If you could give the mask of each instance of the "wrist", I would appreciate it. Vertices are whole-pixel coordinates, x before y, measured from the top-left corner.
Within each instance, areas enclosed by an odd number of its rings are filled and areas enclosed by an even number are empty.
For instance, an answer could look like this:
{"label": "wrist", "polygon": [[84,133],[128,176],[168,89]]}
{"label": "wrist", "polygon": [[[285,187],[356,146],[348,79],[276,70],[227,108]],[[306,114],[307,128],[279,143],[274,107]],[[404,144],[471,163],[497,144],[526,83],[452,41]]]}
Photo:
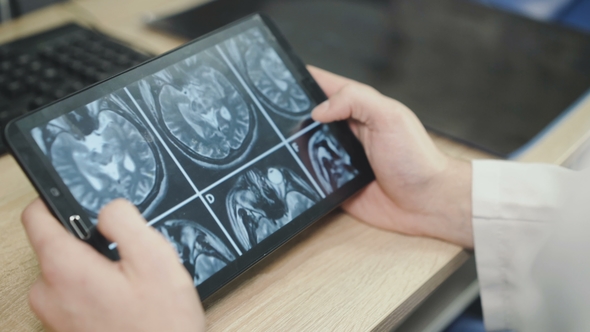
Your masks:
{"label": "wrist", "polygon": [[472,214],[472,166],[471,162],[448,158],[448,162],[443,171],[439,173],[434,181],[433,202],[431,213],[432,221],[426,235],[442,239],[456,244],[468,249],[472,249],[474,245],[473,235]]}

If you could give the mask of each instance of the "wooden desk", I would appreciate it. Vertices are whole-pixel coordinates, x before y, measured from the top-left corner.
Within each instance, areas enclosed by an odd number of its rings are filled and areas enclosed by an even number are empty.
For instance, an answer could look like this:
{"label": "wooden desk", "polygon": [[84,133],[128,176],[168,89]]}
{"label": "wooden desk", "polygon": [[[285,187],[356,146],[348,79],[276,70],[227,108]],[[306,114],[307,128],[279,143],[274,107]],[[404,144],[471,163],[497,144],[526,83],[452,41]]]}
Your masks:
{"label": "wooden desk", "polygon": [[[209,329],[213,331],[259,331],[388,330],[396,326],[442,282],[471,255],[456,246],[435,240],[409,237],[385,232],[361,224],[342,212],[336,212],[321,221],[229,285],[206,303],[206,311]],[[38,331],[43,327],[29,310],[27,302],[28,289],[39,273],[37,262],[29,246],[20,222],[20,214],[24,207],[36,197],[36,193],[11,157],[0,157],[0,331]],[[70,21],[90,25],[139,47],[160,54],[179,45],[184,41],[146,29],[142,20],[151,15],[171,12],[195,5],[195,0],[80,0],[69,3],[52,6],[0,27],[0,43]],[[582,136],[579,132],[571,133],[575,128],[566,130],[568,137],[550,141],[544,150],[542,143],[529,160],[558,161],[558,153],[548,154],[543,151],[568,151]],[[468,159],[489,157],[484,154],[439,137],[435,137],[437,144],[450,155]],[[586,106],[572,122],[572,126],[590,123],[590,105]]]}

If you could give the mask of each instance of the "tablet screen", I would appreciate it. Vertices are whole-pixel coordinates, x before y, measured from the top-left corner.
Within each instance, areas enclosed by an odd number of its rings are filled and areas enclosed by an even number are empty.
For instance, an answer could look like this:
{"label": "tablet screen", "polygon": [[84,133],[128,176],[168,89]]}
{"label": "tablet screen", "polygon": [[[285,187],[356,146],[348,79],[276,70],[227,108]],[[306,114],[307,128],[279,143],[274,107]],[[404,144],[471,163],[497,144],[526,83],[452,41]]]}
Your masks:
{"label": "tablet screen", "polygon": [[[346,197],[335,195],[341,188],[359,178],[364,162],[353,161],[352,145],[338,138],[343,131],[334,126],[318,124],[310,119],[310,113],[322,99],[304,83],[300,66],[292,61],[271,31],[258,17],[235,33],[219,33],[206,45],[183,48],[159,59],[149,69],[135,68],[135,78],[127,78],[120,88],[112,83],[110,92],[50,119],[36,123],[28,131],[44,159],[94,224],[101,208],[116,198],[126,198],[138,207],[150,225],[156,229],[174,246],[197,286],[230,265],[231,274],[236,274],[294,234],[294,228],[261,247],[268,238],[304,215],[296,229],[301,229],[334,207],[334,203]],[[251,251],[257,252],[239,264],[231,264]],[[327,205],[330,196],[336,197]]]}

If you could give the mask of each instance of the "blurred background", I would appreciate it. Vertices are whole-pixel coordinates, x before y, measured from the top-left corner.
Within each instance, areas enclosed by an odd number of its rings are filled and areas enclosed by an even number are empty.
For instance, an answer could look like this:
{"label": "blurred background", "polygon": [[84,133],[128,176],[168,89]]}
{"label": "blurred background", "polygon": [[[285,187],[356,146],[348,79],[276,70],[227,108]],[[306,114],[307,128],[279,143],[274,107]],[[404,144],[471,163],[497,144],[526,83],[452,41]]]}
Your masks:
{"label": "blurred background", "polygon": [[[588,93],[590,81],[590,0],[217,0],[209,2],[195,1],[195,5],[172,14],[149,13],[146,24],[154,30],[190,40],[251,13],[262,11],[270,16],[305,62],[374,86],[383,93],[404,102],[414,111],[429,130],[499,157],[515,159],[525,153],[561,120]],[[105,55],[97,58],[83,52],[89,47],[67,46],[68,52],[55,52],[43,39],[59,39],[59,32],[52,37],[42,36],[27,44],[38,48],[23,60],[27,65],[44,47],[46,54],[39,53],[53,66],[42,70],[50,80],[42,82],[25,68],[15,69],[10,61],[4,63],[8,75],[0,75],[0,91],[5,90],[5,99],[0,93],[0,105],[12,108],[0,110],[0,127],[10,119],[110,76],[147,58],[112,45],[101,50]],[[10,20],[55,3],[76,3],[80,7],[101,1],[77,0],[0,0],[0,19]],[[56,85],[51,79],[64,76],[71,77]],[[0,48],[0,53],[16,45]],[[5,152],[0,141],[0,153]]]}
{"label": "blurred background", "polygon": [[[112,76],[155,56],[167,46],[151,52],[141,49],[142,42],[174,46],[202,35],[253,12],[262,11],[273,19],[305,62],[366,83],[410,106],[430,131],[499,157],[516,159],[531,148],[590,95],[590,0],[217,0],[209,2],[169,0],[148,7],[148,0],[124,0],[133,4],[134,14],[113,12],[108,6],[117,0],[0,0],[0,22],[18,21],[2,31],[5,43],[0,45],[0,129],[12,119]],[[448,327],[448,331],[484,331],[476,284],[458,312],[466,311]],[[47,7],[46,19],[57,16],[50,8],[63,6],[66,12],[89,19],[61,25],[25,19]],[[590,154],[574,154],[572,160],[590,160]],[[145,12],[143,22],[137,18],[140,6]],[[453,313],[442,325],[446,326],[457,316]],[[0,154],[7,153],[0,138]],[[474,268],[471,282],[476,282]]]}
{"label": "blurred background", "polygon": [[429,130],[503,158],[517,158],[528,151],[554,127],[588,91],[590,84],[590,13],[589,0],[413,0],[219,0],[150,22],[153,28],[187,38],[194,38],[252,12],[262,11],[272,18],[305,62],[374,86],[384,94],[402,101],[414,111]]}
{"label": "blurred background", "polygon": [[551,22],[555,22],[583,30],[590,31],[590,1],[586,0],[473,0],[486,5],[517,13],[536,19]]}

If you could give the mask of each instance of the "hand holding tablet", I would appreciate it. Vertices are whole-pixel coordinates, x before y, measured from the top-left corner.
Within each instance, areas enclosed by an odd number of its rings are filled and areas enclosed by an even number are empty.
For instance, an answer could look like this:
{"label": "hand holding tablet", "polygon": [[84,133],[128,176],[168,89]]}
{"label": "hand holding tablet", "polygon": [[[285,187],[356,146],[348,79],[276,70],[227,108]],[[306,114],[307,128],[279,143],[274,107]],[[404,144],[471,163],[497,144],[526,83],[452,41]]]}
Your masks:
{"label": "hand holding tablet", "polygon": [[[261,16],[253,16],[10,124],[7,134],[13,153],[53,213],[70,232],[85,240],[86,244],[67,233],[38,200],[22,215],[25,228],[41,263],[42,275],[31,291],[31,306],[46,325],[61,331],[92,329],[135,328],[177,331],[203,329],[203,314],[193,287],[205,298],[373,180],[373,174],[360,144],[364,145],[378,179],[344,205],[346,210],[370,224],[393,231],[432,236],[469,246],[469,228],[462,224],[470,189],[469,165],[444,156],[436,148],[413,113],[400,104],[363,85],[315,68],[309,68],[330,99],[328,103],[321,89],[271,25]],[[347,120],[361,143],[355,140],[345,121],[326,125],[310,120],[311,111],[318,105],[312,116],[320,122]],[[110,202],[122,196],[138,208],[120,201]],[[138,210],[153,228],[147,227]],[[150,319],[136,318],[147,314]]]}
{"label": "hand holding tablet", "polygon": [[134,207],[127,202],[119,200],[112,203],[100,213],[99,229],[109,238],[120,242],[121,261],[111,261],[71,235],[55,220],[42,202],[38,199],[23,212],[23,224],[31,244],[40,261],[41,275],[33,286],[29,295],[29,305],[45,326],[53,331],[67,332],[92,331],[136,331],[149,332],[172,331],[176,332],[205,331],[205,319],[202,307],[189,275],[178,261],[175,253],[166,241],[154,230],[145,226],[145,221]]}
{"label": "hand holding tablet", "polygon": [[361,146],[345,123],[321,124],[310,119],[311,111],[327,97],[268,19],[254,15],[35,112],[14,121],[7,127],[6,136],[12,152],[50,209],[68,230],[114,261],[119,258],[115,242],[95,227],[101,208],[117,198],[125,198],[137,207],[145,219],[171,243],[204,299],[334,208],[375,178]]}
{"label": "hand holding tablet", "polygon": [[344,209],[357,218],[371,225],[387,230],[413,235],[437,238],[468,248],[473,248],[473,233],[471,219],[471,163],[448,157],[438,149],[415,114],[404,105],[393,99],[386,97],[370,87],[311,66],[310,71],[329,97],[329,101],[318,106],[313,113],[313,119],[322,122],[347,120],[355,134],[361,141],[377,179],[343,205]]}

